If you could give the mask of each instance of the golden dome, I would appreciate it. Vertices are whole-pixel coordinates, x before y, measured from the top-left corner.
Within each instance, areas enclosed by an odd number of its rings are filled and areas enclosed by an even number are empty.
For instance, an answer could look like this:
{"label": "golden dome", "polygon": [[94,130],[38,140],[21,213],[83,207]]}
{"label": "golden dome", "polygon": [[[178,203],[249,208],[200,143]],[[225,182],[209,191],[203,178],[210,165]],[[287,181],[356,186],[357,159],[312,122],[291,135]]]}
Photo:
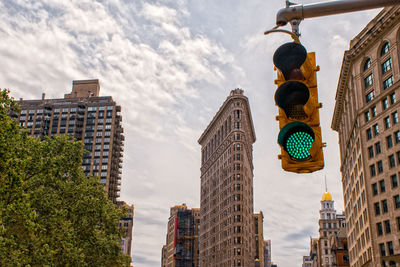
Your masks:
{"label": "golden dome", "polygon": [[332,201],[332,197],[330,193],[326,191],[323,195],[322,197],[322,201]]}

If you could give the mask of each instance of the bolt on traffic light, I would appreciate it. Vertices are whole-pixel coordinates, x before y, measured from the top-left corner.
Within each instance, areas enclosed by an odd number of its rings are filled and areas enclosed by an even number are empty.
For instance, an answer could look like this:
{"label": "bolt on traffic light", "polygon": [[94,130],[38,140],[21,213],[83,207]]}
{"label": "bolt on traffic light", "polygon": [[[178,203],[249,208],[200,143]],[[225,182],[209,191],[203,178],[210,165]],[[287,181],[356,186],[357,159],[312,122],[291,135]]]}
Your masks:
{"label": "bolt on traffic light", "polygon": [[322,169],[324,165],[323,153],[322,148],[326,145],[322,142],[319,118],[319,110],[322,106],[318,101],[318,97],[316,73],[319,69],[315,62],[315,52],[307,53],[306,49],[300,44],[295,42],[290,42],[279,47],[274,54],[273,61],[277,71],[277,78],[275,82],[278,86],[275,96],[275,102],[279,109],[279,114],[276,118],[279,122],[280,131],[278,137],[278,143],[281,147],[281,153],[279,156],[282,162],[282,168],[287,171],[299,173],[310,173]]}

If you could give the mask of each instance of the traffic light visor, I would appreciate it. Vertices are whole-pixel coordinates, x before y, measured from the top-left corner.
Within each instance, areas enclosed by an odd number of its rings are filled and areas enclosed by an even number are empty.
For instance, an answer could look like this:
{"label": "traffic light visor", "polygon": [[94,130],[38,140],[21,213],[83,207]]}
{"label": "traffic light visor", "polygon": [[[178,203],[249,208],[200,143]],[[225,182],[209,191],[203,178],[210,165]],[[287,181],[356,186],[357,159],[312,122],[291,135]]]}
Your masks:
{"label": "traffic light visor", "polygon": [[301,75],[300,68],[305,61],[307,57],[307,52],[305,48],[301,44],[290,42],[291,43],[286,43],[279,47],[275,52],[273,56],[273,60],[274,64],[283,74],[286,80],[293,79],[300,80],[299,75]]}
{"label": "traffic light visor", "polygon": [[315,139],[315,135],[312,129],[305,123],[295,121],[297,122],[292,122],[284,126],[279,133],[278,138],[278,142],[284,149],[289,155],[293,159],[299,161],[303,161],[308,159],[312,156],[309,151],[310,150]]}

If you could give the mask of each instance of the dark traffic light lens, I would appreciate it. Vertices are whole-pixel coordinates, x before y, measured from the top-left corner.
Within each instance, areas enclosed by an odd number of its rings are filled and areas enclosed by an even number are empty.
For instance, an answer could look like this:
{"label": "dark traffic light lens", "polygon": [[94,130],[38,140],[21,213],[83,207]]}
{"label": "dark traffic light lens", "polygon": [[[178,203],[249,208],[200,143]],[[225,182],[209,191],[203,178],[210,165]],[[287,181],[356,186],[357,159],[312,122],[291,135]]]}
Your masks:
{"label": "dark traffic light lens", "polygon": [[309,150],[310,150],[315,139],[315,135],[312,129],[306,123],[295,121],[297,122],[292,122],[284,126],[281,130],[278,136],[278,143],[280,144],[293,160],[300,161],[308,160],[311,156]]}
{"label": "dark traffic light lens", "polygon": [[291,158],[298,160],[300,160],[298,161],[309,159],[310,155],[309,151],[314,141],[314,138],[309,134],[305,132],[295,132],[289,136],[286,142],[286,150]]}

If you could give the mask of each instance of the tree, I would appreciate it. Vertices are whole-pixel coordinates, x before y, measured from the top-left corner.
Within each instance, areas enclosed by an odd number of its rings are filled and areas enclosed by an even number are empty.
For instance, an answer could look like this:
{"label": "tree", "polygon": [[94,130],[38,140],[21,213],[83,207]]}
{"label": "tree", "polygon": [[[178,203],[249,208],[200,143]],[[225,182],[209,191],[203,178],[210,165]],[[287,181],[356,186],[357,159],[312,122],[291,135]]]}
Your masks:
{"label": "tree", "polygon": [[66,136],[41,139],[30,137],[8,114],[18,111],[18,107],[14,100],[10,98],[8,90],[0,90],[0,266],[129,266],[130,257],[123,255],[121,248],[122,231],[117,225],[120,218],[124,216],[124,211],[108,200],[102,184],[94,177],[85,177],[81,166],[83,151],[82,142],[76,142]]}

